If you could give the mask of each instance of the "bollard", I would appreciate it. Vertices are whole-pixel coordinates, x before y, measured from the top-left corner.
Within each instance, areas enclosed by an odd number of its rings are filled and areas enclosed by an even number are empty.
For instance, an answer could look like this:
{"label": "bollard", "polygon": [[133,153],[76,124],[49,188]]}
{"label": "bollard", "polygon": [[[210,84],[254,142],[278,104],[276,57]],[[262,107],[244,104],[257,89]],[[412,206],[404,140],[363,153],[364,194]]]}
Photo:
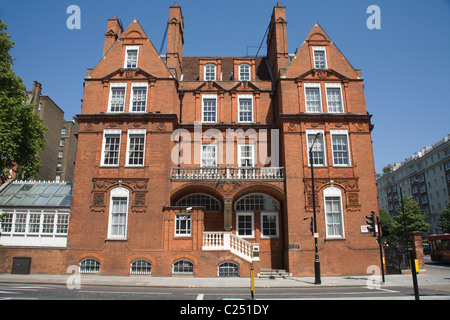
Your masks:
{"label": "bollard", "polygon": [[250,273],[251,281],[251,298],[253,301],[254,297],[254,290],[255,292],[254,283],[254,269],[251,269]]}

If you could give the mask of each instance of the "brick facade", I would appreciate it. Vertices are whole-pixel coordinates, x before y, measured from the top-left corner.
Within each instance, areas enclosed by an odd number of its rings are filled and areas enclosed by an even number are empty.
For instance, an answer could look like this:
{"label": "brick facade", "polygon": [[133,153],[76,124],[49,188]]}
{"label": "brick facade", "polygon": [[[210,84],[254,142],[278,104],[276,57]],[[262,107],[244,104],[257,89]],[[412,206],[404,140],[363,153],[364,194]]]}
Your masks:
{"label": "brick facade", "polygon": [[[67,251],[67,265],[77,265],[85,258],[96,259],[100,264],[100,275],[129,275],[131,262],[143,258],[152,264],[152,276],[172,276],[174,262],[184,258],[194,264],[193,276],[216,277],[220,263],[231,262],[239,266],[241,276],[248,276],[251,268],[286,269],[295,276],[310,276],[314,274],[314,239],[311,234],[312,200],[311,172],[308,160],[308,134],[319,132],[323,133],[318,166],[314,165],[318,234],[322,276],[364,274],[368,266],[379,263],[378,248],[374,239],[359,227],[365,224],[365,215],[378,208],[371,137],[372,124],[366,111],[361,71],[352,67],[319,25],[315,25],[295,55],[287,53],[285,8],[279,5],[274,7],[267,38],[267,57],[183,57],[184,23],[181,8],[175,4],[170,10],[167,55],[160,56],[136,19],[124,30],[116,17],[108,21],[103,57],[95,68],[87,70],[82,112],[79,116],[79,133]],[[125,232],[119,237],[114,236],[112,212],[121,198],[126,203]],[[141,133],[145,141],[142,164],[130,165],[129,159],[135,150],[130,147],[130,135]],[[104,159],[112,154],[106,140],[109,132],[119,139],[118,163],[105,165]],[[320,112],[309,112],[307,106],[307,88],[320,88]],[[216,210],[182,201],[191,195],[206,195],[208,201],[218,202]],[[132,112],[136,98],[135,86],[145,84],[145,112]],[[326,66],[316,68],[314,61],[315,49],[325,51]],[[338,94],[342,110],[329,113],[331,94]],[[249,134],[226,143],[229,130]],[[126,98],[118,98],[123,109],[118,112],[111,110],[115,94]],[[188,219],[188,233],[180,234],[185,222],[176,219]],[[212,141],[217,145],[212,150],[204,147]],[[241,167],[245,160],[252,163],[252,167]],[[137,64],[133,65],[133,49],[137,54]],[[241,247],[229,250],[236,240]],[[245,149],[254,154],[246,160]],[[181,132],[183,142],[180,146],[177,133]],[[346,159],[336,164],[338,155]],[[265,154],[273,161],[265,163]],[[121,197],[115,197],[114,192],[121,192]],[[112,91],[120,86],[122,91]]]}

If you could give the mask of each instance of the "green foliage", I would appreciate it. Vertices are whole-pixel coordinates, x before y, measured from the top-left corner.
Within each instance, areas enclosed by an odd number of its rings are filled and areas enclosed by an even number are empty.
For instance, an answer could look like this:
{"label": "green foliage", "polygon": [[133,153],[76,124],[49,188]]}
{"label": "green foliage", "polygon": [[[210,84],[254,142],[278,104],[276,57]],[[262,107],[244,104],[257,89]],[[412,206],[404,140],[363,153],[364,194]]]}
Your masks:
{"label": "green foliage", "polygon": [[13,58],[9,52],[15,43],[10,40],[10,35],[6,32],[7,26],[0,19],[0,181],[4,182],[8,179],[10,169],[16,172],[17,177],[23,179],[35,179],[41,164],[38,154],[44,148],[45,144],[44,134],[47,129],[38,114],[34,113],[34,106],[26,103],[27,100],[26,89],[21,78],[15,75],[11,67],[13,64]]}
{"label": "green foliage", "polygon": [[438,226],[442,233],[450,233],[450,200],[449,200],[446,208],[439,212],[438,225]]}
{"label": "green foliage", "polygon": [[429,224],[425,222],[426,216],[422,212],[419,204],[415,202],[412,196],[403,195],[403,201],[399,201],[397,213],[393,220],[391,232],[391,235],[395,238],[402,241],[405,237],[405,229],[406,231],[406,238],[408,241],[413,231],[428,232],[430,228]]}

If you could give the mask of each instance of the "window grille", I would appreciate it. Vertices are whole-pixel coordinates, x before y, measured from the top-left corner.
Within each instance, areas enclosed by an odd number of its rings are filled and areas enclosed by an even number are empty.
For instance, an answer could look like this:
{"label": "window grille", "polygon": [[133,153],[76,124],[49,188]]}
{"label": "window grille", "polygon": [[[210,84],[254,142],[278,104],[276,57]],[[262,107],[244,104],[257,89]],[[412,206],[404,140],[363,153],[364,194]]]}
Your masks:
{"label": "window grille", "polygon": [[178,260],[173,264],[173,268],[172,273],[175,274],[193,274],[194,272],[194,265],[191,261],[187,260]]}
{"label": "window grille", "polygon": [[218,266],[218,276],[221,277],[239,277],[240,275],[240,270],[239,265],[233,262],[224,262]]}
{"label": "window grille", "polygon": [[80,274],[98,274],[100,271],[100,262],[95,259],[89,258],[82,261],[81,261],[79,266],[80,268]]}
{"label": "window grille", "polygon": [[212,197],[206,194],[191,194],[189,195],[184,197],[176,202],[176,206],[184,206],[188,207],[193,206],[202,206],[206,207],[206,211],[219,211],[221,210],[221,206],[219,201]]}
{"label": "window grille", "polygon": [[133,275],[151,275],[152,269],[152,264],[148,261],[143,259],[139,259],[132,262],[130,266],[130,274]]}
{"label": "window grille", "polygon": [[262,194],[251,194],[239,199],[236,203],[236,211],[278,211],[279,205],[277,201],[270,197],[266,195]]}

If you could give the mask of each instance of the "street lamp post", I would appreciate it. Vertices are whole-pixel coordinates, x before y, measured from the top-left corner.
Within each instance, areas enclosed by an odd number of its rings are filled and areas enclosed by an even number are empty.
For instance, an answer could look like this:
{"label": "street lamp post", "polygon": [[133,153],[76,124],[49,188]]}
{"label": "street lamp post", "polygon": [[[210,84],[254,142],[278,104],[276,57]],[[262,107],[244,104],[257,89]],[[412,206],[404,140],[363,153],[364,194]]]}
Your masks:
{"label": "street lamp post", "polygon": [[315,143],[318,138],[320,138],[321,134],[322,133],[317,133],[313,142],[309,150],[310,165],[311,169],[312,188],[313,192],[312,191],[313,209],[313,226],[314,230],[315,250],[315,258],[314,262],[315,276],[315,284],[321,284],[320,268],[320,264],[318,250],[318,235],[317,231],[316,212],[315,190],[314,179],[314,164],[312,154],[312,150]]}

